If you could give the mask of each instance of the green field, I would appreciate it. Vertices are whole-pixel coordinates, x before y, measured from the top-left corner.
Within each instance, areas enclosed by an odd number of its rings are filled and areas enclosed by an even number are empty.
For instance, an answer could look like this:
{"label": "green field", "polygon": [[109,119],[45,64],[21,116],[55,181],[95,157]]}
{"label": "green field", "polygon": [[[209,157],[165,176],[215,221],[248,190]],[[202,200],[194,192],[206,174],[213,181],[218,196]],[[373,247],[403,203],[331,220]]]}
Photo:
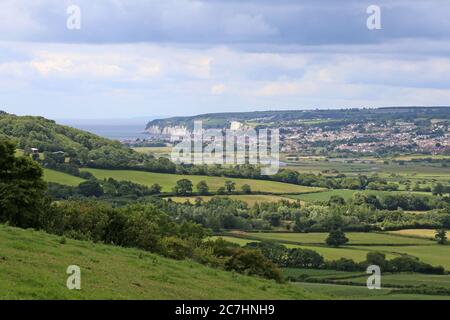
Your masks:
{"label": "green field", "polygon": [[392,289],[383,288],[379,290],[370,290],[362,286],[353,286],[332,284],[312,283],[302,283],[304,282],[295,284],[301,287],[314,292],[326,294],[337,300],[341,299],[356,300],[450,300],[449,296],[414,294],[396,293],[392,291]]}
{"label": "green field", "polygon": [[149,154],[166,155],[170,155],[172,148],[167,146],[165,147],[134,147],[133,150],[140,153]]}
{"label": "green field", "polygon": [[[450,289],[450,275],[433,275],[429,274],[407,273],[400,273],[398,274],[382,274],[382,285],[394,287],[398,286],[399,287],[430,287],[445,288]],[[365,277],[358,277],[342,280],[342,281],[355,283],[356,284],[365,285],[367,278]],[[336,281],[339,282],[339,279]]]}
{"label": "green field", "polygon": [[282,268],[283,275],[287,277],[297,277],[302,276],[306,278],[323,279],[334,279],[354,277],[358,277],[362,276],[367,277],[365,272],[351,272],[341,271],[322,269],[313,269],[291,268]]}
{"label": "green field", "polygon": [[[392,231],[388,231],[387,233],[404,236],[422,238],[430,239],[434,239],[435,238],[436,230],[428,229],[404,229],[402,230]],[[449,231],[448,229],[447,232]]]}
{"label": "green field", "polygon": [[[286,284],[278,284],[272,281],[236,274],[206,267],[190,261],[178,261],[168,259],[143,251],[68,239],[65,244],[60,244],[60,237],[32,230],[26,230],[0,225],[0,299],[227,299],[315,299],[328,298],[325,293],[316,294],[297,286]],[[69,265],[78,265],[81,269],[81,290],[67,290],[66,285],[67,275],[66,270]]]}
{"label": "green field", "polygon": [[[409,293],[399,293],[398,290],[407,288],[430,289],[430,293],[435,289],[442,289],[446,290],[450,289],[450,275],[436,275],[413,273],[383,273],[381,277],[381,290],[368,290],[366,286],[368,274],[364,272],[351,272],[316,269],[284,268],[282,270],[284,275],[299,284],[312,290],[319,291],[324,290],[327,294],[334,295],[339,299],[343,297],[355,299],[377,299],[383,296],[387,299],[403,299],[407,298],[416,299],[450,299],[450,295],[428,295]],[[330,283],[317,285],[315,282],[328,282]]]}
{"label": "green field", "polygon": [[[366,190],[358,190],[338,189],[333,190],[328,190],[320,192],[306,194],[296,195],[290,195],[289,198],[297,199],[308,202],[316,202],[314,201],[324,202],[328,201],[332,196],[339,196],[343,197],[346,201],[350,200],[353,196],[353,194],[357,192],[361,192],[365,194],[372,194],[376,195],[381,196],[392,194],[407,194],[407,191],[388,191]],[[431,196],[431,193],[419,192],[412,192],[410,193],[427,196]]]}
{"label": "green field", "polygon": [[[369,176],[376,173],[382,178],[385,178],[389,182],[399,183],[400,189],[404,190],[405,186],[402,181],[408,180],[413,184],[419,181],[424,186],[439,182],[446,184],[450,183],[450,167],[442,167],[440,163],[414,162],[406,162],[402,165],[394,162],[390,159],[378,159],[373,157],[362,157],[354,160],[337,158],[322,159],[318,157],[314,158],[300,157],[298,161],[290,161],[286,159],[286,155],[281,158],[288,163],[288,168],[299,172],[332,175],[339,173],[343,173],[349,176],[354,176],[361,174]],[[441,156],[437,157],[429,156],[419,156],[422,158],[448,159],[448,156]],[[398,157],[396,160],[410,160],[416,157],[407,156],[403,159]],[[388,164],[383,163],[388,160]]]}
{"label": "green field", "polygon": [[[345,247],[333,248],[324,246],[304,245],[300,245],[285,243],[281,243],[288,248],[297,248],[314,250],[323,256],[327,260],[337,260],[343,258],[351,259],[355,261],[360,262],[365,260],[368,253],[377,250],[368,248],[361,248],[356,246],[352,247]],[[259,240],[248,239],[229,236],[222,236],[223,239],[232,242],[236,243],[242,246],[250,242],[254,242]],[[398,256],[398,254],[388,253],[387,252],[386,256],[389,260]]]}
{"label": "green field", "polygon": [[[348,245],[433,245],[435,242],[424,239],[404,237],[386,233],[364,232],[349,232],[345,234],[349,240]],[[259,232],[248,233],[238,232],[237,234],[245,238],[253,238],[261,240],[273,240],[287,243],[303,245],[308,244],[324,244],[328,233],[281,233]]]}
{"label": "green field", "polygon": [[383,252],[389,254],[406,254],[411,255],[417,257],[422,261],[430,264],[435,266],[439,265],[443,266],[446,270],[450,270],[450,245],[440,245],[436,244],[431,246],[399,246],[395,247],[389,246],[379,246],[367,247],[363,246],[357,248],[363,249]]}
{"label": "green field", "polygon": [[208,201],[215,197],[225,197],[229,198],[233,200],[237,200],[245,202],[250,206],[252,206],[257,203],[270,202],[277,202],[281,200],[286,200],[290,202],[296,202],[293,199],[279,196],[271,195],[230,195],[228,196],[211,196],[189,197],[170,197],[171,200],[178,203],[184,203],[188,201],[193,204],[197,198],[201,198],[204,201]]}
{"label": "green field", "polygon": [[84,179],[74,176],[61,172],[49,169],[44,169],[44,180],[48,182],[58,183],[60,184],[72,186],[78,186],[80,183],[85,181]]}
{"label": "green field", "polygon": [[188,179],[192,181],[194,185],[194,190],[197,183],[202,180],[206,181],[211,191],[215,191],[220,187],[224,186],[225,181],[230,180],[234,181],[236,184],[236,190],[239,190],[245,184],[251,185],[252,191],[255,191],[277,193],[296,193],[315,192],[323,189],[295,185],[291,184],[269,181],[247,179],[243,179],[219,177],[202,176],[169,174],[127,170],[112,170],[90,169],[82,169],[82,171],[87,171],[91,173],[99,179],[104,179],[113,178],[120,181],[126,180],[140,184],[150,186],[156,183],[162,186],[164,192],[170,192],[178,180],[183,179]]}
{"label": "green field", "polygon": [[[346,234],[350,240],[349,244],[354,244],[351,246],[345,246],[338,248],[333,248],[320,245],[320,240],[326,237],[326,233],[250,233],[238,232],[235,237],[230,236],[225,239],[230,240],[237,239],[236,243],[243,245],[245,241],[249,242],[257,240],[273,240],[284,244],[288,247],[306,248],[316,251],[322,255],[328,260],[335,260],[342,257],[352,259],[356,261],[361,261],[365,260],[367,253],[376,251],[385,253],[387,258],[391,259],[405,254],[417,257],[424,262],[435,266],[442,265],[446,270],[450,270],[450,245],[439,245],[425,238],[417,238],[395,235],[384,233],[359,233],[351,232]],[[366,243],[371,243],[371,246],[363,245]],[[384,245],[380,244],[384,242]]]}

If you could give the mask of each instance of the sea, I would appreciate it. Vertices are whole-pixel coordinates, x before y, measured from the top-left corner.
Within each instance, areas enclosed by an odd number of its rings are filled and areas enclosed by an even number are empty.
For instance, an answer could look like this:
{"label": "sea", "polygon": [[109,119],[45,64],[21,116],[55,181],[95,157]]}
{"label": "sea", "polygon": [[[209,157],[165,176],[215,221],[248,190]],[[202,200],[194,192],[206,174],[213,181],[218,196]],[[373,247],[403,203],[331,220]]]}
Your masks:
{"label": "sea", "polygon": [[57,123],[70,126],[75,128],[93,133],[99,136],[118,141],[150,138],[148,134],[144,132],[146,125],[148,121],[136,122],[138,121],[129,121],[128,119],[121,121],[116,119],[112,120],[66,120],[56,120]]}

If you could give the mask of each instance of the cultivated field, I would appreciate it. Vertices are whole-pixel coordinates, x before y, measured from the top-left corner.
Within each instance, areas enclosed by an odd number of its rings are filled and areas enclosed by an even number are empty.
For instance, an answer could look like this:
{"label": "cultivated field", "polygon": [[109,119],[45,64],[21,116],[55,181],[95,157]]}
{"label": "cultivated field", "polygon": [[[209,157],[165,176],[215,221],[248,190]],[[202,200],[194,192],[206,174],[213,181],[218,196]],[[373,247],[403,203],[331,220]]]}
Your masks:
{"label": "cultivated field", "polygon": [[273,193],[303,193],[320,191],[324,189],[319,188],[307,187],[284,183],[269,181],[220,177],[184,175],[157,173],[127,170],[112,170],[90,169],[83,169],[81,170],[91,172],[96,178],[103,179],[113,178],[120,181],[126,180],[140,184],[150,186],[156,183],[162,186],[164,192],[170,192],[178,180],[183,179],[188,179],[192,181],[194,185],[194,190],[197,183],[202,180],[206,181],[211,191],[217,191],[218,187],[224,187],[225,181],[230,180],[236,182],[236,190],[240,190],[243,185],[247,184],[251,186],[252,191],[268,192]]}

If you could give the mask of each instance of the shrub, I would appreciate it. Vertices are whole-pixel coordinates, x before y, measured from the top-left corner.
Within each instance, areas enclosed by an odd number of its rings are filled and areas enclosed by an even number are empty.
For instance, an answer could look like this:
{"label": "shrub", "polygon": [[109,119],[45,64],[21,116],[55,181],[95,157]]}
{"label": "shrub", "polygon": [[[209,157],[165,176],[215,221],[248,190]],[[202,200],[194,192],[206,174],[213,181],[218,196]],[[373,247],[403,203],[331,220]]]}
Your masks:
{"label": "shrub", "polygon": [[273,263],[263,256],[263,254],[258,250],[253,250],[247,249],[237,248],[232,250],[232,254],[228,260],[225,264],[225,269],[229,271],[234,271],[245,274],[250,275],[254,275],[270,279],[274,279],[278,282],[282,282],[282,277],[281,273]]}
{"label": "shrub", "polygon": [[349,241],[344,232],[340,229],[336,229],[331,231],[326,239],[326,243],[328,246],[337,247],[338,247],[345,244]]}
{"label": "shrub", "polygon": [[193,251],[192,244],[186,240],[176,237],[166,237],[162,238],[161,243],[161,254],[169,258],[181,260],[192,257]]}

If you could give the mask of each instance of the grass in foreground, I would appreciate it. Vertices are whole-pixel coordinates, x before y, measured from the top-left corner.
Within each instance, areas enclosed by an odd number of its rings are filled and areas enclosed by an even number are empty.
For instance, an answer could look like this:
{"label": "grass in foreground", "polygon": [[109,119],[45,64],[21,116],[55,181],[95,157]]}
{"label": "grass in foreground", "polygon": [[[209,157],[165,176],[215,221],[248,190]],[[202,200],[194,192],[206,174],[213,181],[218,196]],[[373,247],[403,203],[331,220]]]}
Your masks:
{"label": "grass in foreground", "polygon": [[83,169],[81,170],[90,172],[99,179],[104,179],[113,178],[120,181],[129,181],[140,184],[150,186],[156,183],[162,186],[164,192],[171,192],[177,181],[181,179],[188,179],[192,181],[194,186],[194,190],[196,190],[196,184],[202,180],[206,181],[211,191],[217,191],[218,187],[224,187],[225,181],[230,180],[236,182],[236,190],[240,190],[243,185],[247,184],[251,186],[252,191],[256,191],[276,193],[297,193],[316,192],[324,189],[296,185],[278,182],[258,180],[221,177],[186,175],[156,173],[128,170],[113,170],[91,169]]}
{"label": "grass in foreground", "polygon": [[[318,299],[327,298],[326,293],[315,294],[298,286],[289,285],[209,268],[190,261],[177,261],[168,259],[143,251],[68,239],[65,244],[60,244],[60,237],[32,230],[26,230],[0,225],[0,299],[228,299]],[[69,265],[78,265],[81,269],[81,279],[82,291],[68,290],[66,286],[67,275],[66,270]]]}

